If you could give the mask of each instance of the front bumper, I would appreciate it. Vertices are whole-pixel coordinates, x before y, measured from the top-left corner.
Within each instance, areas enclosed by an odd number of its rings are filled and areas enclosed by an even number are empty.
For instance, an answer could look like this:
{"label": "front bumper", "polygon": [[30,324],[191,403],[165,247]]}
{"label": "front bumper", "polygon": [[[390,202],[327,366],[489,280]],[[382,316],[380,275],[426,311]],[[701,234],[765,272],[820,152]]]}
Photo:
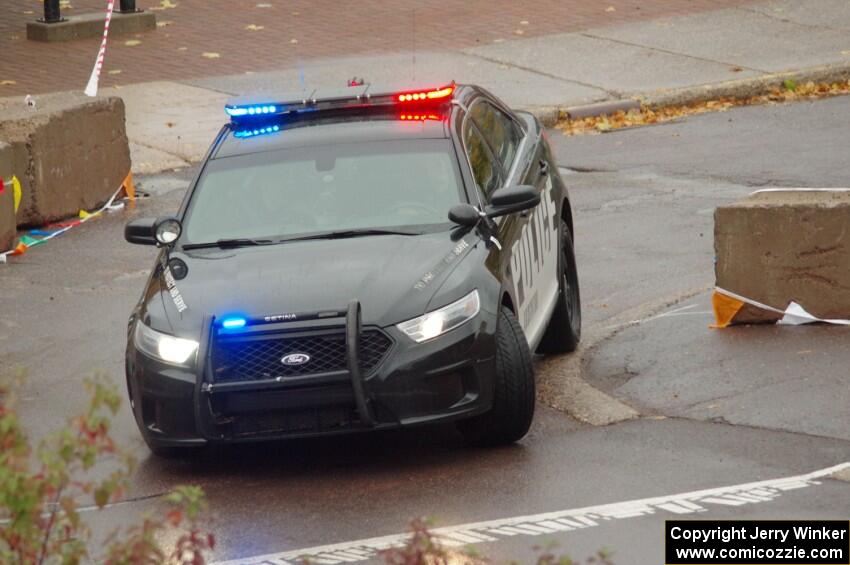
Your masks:
{"label": "front bumper", "polygon": [[[363,331],[359,317],[359,306],[354,303],[338,319],[321,320],[322,328],[337,328],[346,333],[346,369],[296,376],[217,382],[213,368],[213,354],[219,330],[212,317],[206,317],[196,364],[193,368],[174,367],[137,351],[130,338],[127,350],[127,380],[135,418],[147,442],[162,446],[194,445],[215,442],[237,442],[337,434],[457,420],[486,412],[492,404],[495,363],[495,315],[484,310],[468,322],[428,342],[415,343],[393,326],[382,330],[393,342],[379,363],[366,374],[361,374],[358,359],[358,340]],[[302,324],[270,323],[254,329],[284,337],[306,331]]]}

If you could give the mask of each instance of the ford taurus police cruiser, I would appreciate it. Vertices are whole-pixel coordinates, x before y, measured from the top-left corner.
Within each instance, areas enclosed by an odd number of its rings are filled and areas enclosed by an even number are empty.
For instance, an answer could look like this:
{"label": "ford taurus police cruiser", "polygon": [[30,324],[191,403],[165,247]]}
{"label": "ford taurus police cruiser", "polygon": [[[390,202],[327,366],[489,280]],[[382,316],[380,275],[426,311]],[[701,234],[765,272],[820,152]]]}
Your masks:
{"label": "ford taurus police cruiser", "polygon": [[338,91],[230,101],[224,109],[231,118],[215,139],[176,216],[131,220],[124,233],[128,242],[159,246],[158,259],[128,325],[126,376],[132,408],[143,437],[155,454],[171,455],[205,444],[343,433],[453,421],[469,443],[492,445],[517,441],[527,433],[536,403],[532,353],[566,352],[577,348],[581,322],[570,201],[541,126],[531,114],[512,111],[481,87],[451,84],[437,88],[397,91],[359,84]]}

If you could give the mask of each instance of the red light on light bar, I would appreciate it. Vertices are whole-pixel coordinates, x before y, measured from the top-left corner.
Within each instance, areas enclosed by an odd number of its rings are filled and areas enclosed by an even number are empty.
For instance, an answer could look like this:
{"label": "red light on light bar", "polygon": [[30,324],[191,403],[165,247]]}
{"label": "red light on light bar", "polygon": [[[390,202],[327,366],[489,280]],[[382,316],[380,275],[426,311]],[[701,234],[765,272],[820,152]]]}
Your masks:
{"label": "red light on light bar", "polygon": [[454,90],[454,86],[448,86],[435,90],[420,92],[403,93],[398,95],[398,102],[404,102],[416,101],[435,100],[450,97]]}
{"label": "red light on light bar", "polygon": [[427,120],[442,121],[443,117],[435,114],[399,114],[399,120],[406,121],[423,121]]}

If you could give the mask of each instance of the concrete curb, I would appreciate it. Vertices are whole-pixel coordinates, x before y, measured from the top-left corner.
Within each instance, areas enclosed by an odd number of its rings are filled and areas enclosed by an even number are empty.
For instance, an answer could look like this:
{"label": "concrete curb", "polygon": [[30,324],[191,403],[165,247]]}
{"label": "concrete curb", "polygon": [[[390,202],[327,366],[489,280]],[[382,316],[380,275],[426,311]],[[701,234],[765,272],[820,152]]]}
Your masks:
{"label": "concrete curb", "polygon": [[807,82],[836,82],[850,79],[850,61],[797,70],[766,74],[755,77],[686,87],[629,94],[622,98],[614,98],[604,101],[581,105],[539,106],[526,107],[525,110],[535,115],[544,127],[553,127],[560,120],[570,116],[575,118],[608,115],[618,111],[626,111],[644,106],[655,109],[670,106],[685,105],[722,98],[745,98],[766,93],[771,89],[782,84],[787,80],[792,80],[799,84]]}
{"label": "concrete curb", "polygon": [[577,351],[569,355],[546,357],[536,363],[538,397],[539,401],[555,409],[566,413],[580,421],[595,426],[603,426],[641,417],[639,412],[622,401],[596,388],[585,380],[583,374],[592,353],[605,342],[627,328],[636,325],[676,304],[708,291],[713,287],[707,286],[690,290],[629,309],[604,322],[605,326],[585,332],[582,343]]}
{"label": "concrete curb", "polygon": [[836,82],[850,79],[850,62],[810,68],[799,70],[768,74],[755,77],[678,89],[654,92],[638,95],[634,97],[650,108],[657,108],[666,106],[690,104],[723,97],[734,98],[745,98],[766,93],[772,88],[783,85],[786,80],[792,80],[799,84],[807,82]]}

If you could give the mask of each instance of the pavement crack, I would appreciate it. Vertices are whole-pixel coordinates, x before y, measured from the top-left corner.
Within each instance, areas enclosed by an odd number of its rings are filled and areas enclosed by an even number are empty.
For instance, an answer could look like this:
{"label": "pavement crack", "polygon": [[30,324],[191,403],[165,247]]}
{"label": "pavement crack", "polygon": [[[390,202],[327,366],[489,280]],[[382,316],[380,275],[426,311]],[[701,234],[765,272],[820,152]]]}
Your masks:
{"label": "pavement crack", "polygon": [[809,433],[796,430],[777,428],[732,422],[723,417],[708,419],[691,418],[686,416],[669,416],[661,415],[661,419],[656,415],[647,415],[641,419],[652,420],[673,420],[702,423],[748,429],[756,431],[761,431],[790,434],[809,438],[836,441],[850,445],[850,439],[840,437]]}
{"label": "pavement crack", "polygon": [[740,64],[703,57],[647,45],[603,36],[585,32],[581,32],[580,35],[590,38],[607,41],[633,47],[636,47],[676,56],[732,67],[736,67],[747,70],[764,74],[769,72],[758,68],[745,66]]}
{"label": "pavement crack", "polygon": [[164,491],[162,492],[131,497],[99,507],[97,505],[81,507],[76,510],[79,512],[87,512],[122,506],[129,504],[160,498],[166,496],[172,492],[170,491]]}
{"label": "pavement crack", "polygon": [[769,13],[753,9],[746,6],[736,6],[731,9],[759,15],[763,16],[772,20],[781,22],[797,26],[819,30],[824,30],[844,32],[848,30],[848,28],[838,27],[832,27],[827,25],[808,23],[796,21]]}
{"label": "pavement crack", "polygon": [[609,96],[619,99],[624,97],[623,93],[596,85],[573,79],[567,78],[540,70],[500,59],[464,51],[454,51],[457,53],[492,63],[506,66],[555,80],[566,83],[571,83],[603,92]]}
{"label": "pavement crack", "polygon": [[130,143],[137,145],[156,151],[163,153],[180,160],[188,167],[192,165],[192,160],[185,155],[182,155],[176,152],[172,152],[148,143],[146,143],[137,139],[132,139]]}

